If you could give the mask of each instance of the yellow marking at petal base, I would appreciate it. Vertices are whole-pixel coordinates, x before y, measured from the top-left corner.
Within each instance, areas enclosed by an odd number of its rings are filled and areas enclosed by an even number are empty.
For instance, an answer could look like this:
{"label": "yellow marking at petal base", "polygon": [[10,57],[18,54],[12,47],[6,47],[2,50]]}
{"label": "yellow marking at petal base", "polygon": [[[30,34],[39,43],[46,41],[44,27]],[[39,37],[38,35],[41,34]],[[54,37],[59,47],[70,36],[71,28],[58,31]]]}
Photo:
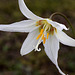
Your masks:
{"label": "yellow marking at petal base", "polygon": [[55,27],[55,31],[57,34],[57,29]]}
{"label": "yellow marking at petal base", "polygon": [[47,40],[49,36],[49,33],[47,33]]}
{"label": "yellow marking at petal base", "polygon": [[43,44],[45,44],[46,40],[45,36],[43,39]]}
{"label": "yellow marking at petal base", "polygon": [[44,44],[45,44],[46,38],[44,37],[44,33],[42,37],[43,43]]}
{"label": "yellow marking at petal base", "polygon": [[53,36],[54,32],[54,31],[52,31],[51,33]]}
{"label": "yellow marking at petal base", "polygon": [[44,29],[41,29],[40,34],[43,34]]}
{"label": "yellow marking at petal base", "polygon": [[41,36],[41,35],[40,33],[36,39],[38,40]]}

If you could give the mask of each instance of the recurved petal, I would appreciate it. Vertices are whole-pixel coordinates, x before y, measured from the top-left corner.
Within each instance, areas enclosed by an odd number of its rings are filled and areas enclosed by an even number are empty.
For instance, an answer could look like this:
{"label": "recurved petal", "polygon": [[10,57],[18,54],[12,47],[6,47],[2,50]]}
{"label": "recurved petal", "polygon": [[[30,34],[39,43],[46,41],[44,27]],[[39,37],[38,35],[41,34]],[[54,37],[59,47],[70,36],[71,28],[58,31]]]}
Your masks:
{"label": "recurved petal", "polygon": [[36,45],[38,41],[37,39],[36,41],[36,39],[39,34],[39,30],[37,28],[37,30],[29,33],[22,46],[20,53],[22,56],[27,54],[33,50]]}
{"label": "recurved petal", "polygon": [[57,30],[57,31],[56,35],[58,39],[62,44],[75,47],[75,39],[74,39],[70,37],[62,31]]}
{"label": "recurved petal", "polygon": [[36,26],[36,21],[32,20],[25,20],[23,21],[17,22],[7,25],[0,25],[0,30],[3,31],[16,32],[30,32],[38,28],[40,26]]}
{"label": "recurved petal", "polygon": [[29,10],[24,2],[24,0],[18,0],[20,9],[24,16],[25,16],[30,19],[35,20],[39,20],[43,18],[37,16]]}
{"label": "recurved petal", "polygon": [[59,71],[62,75],[65,75],[60,69],[57,62],[58,54],[59,46],[59,42],[55,35],[52,36],[51,34],[48,39],[47,38],[45,45],[44,43],[45,51],[47,55],[50,59],[56,66]]}
{"label": "recurved petal", "polygon": [[48,23],[52,24],[51,25],[59,30],[64,30],[62,29],[68,30],[68,28],[63,24],[61,24],[57,22],[47,19]]}

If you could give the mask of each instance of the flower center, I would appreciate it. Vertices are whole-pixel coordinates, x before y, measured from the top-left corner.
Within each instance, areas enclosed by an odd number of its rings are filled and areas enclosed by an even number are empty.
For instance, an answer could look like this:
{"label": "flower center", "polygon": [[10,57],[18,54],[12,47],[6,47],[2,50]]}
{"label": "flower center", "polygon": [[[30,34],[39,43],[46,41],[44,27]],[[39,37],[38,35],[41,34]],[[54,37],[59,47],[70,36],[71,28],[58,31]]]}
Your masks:
{"label": "flower center", "polygon": [[46,41],[49,37],[49,35],[53,35],[55,31],[56,33],[57,31],[58,30],[46,21],[48,20],[40,20],[36,22],[36,26],[42,25],[41,26],[39,29],[40,34],[37,36],[36,40],[38,40],[38,42],[35,49],[36,51],[40,51],[42,49],[38,49],[38,46],[42,40],[44,45]]}
{"label": "flower center", "polygon": [[36,26],[42,25],[41,26],[39,29],[40,33],[36,39],[39,40],[37,39],[42,38],[43,42],[44,45],[47,38],[48,40],[49,35],[53,35],[55,30],[56,33],[57,31],[57,29],[50,24],[45,20],[40,20],[36,22]]}

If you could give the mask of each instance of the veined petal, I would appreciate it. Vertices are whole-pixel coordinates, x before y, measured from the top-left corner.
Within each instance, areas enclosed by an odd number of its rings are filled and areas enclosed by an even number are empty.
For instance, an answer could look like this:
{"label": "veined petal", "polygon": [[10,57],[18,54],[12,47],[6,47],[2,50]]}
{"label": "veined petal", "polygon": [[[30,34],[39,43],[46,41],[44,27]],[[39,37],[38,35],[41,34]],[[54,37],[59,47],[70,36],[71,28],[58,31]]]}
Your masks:
{"label": "veined petal", "polygon": [[58,40],[55,36],[56,35],[49,35],[48,40],[47,38],[45,45],[44,43],[45,49],[45,51],[50,59],[51,59],[51,61],[55,63],[56,61],[54,60],[57,60],[58,56],[59,45],[59,41]]}
{"label": "veined petal", "polygon": [[18,32],[30,32],[38,28],[40,26],[36,26],[36,21],[32,20],[26,20],[22,21],[14,23],[7,25],[0,25],[0,30],[3,31]]}
{"label": "veined petal", "polygon": [[47,38],[45,45],[44,43],[45,51],[47,55],[50,59],[56,66],[59,71],[62,75],[65,75],[60,69],[57,62],[58,54],[59,46],[59,42],[55,35],[52,36],[51,34],[48,39]]}
{"label": "veined petal", "polygon": [[48,23],[52,24],[51,25],[59,30],[64,30],[62,29],[68,30],[68,28],[63,24],[61,24],[57,22],[47,19]]}
{"label": "veined petal", "polygon": [[29,33],[22,46],[20,53],[21,55],[25,55],[32,51],[36,45],[38,41],[37,39],[36,41],[36,39],[39,34],[39,30],[37,28],[37,30]]}
{"label": "veined petal", "polygon": [[66,34],[62,31],[57,30],[57,31],[56,35],[58,39],[62,44],[75,47],[75,39],[73,39]]}
{"label": "veined petal", "polygon": [[37,16],[34,14],[29,10],[24,2],[24,0],[18,0],[20,9],[24,16],[25,16],[30,19],[35,20],[39,20],[43,18]]}

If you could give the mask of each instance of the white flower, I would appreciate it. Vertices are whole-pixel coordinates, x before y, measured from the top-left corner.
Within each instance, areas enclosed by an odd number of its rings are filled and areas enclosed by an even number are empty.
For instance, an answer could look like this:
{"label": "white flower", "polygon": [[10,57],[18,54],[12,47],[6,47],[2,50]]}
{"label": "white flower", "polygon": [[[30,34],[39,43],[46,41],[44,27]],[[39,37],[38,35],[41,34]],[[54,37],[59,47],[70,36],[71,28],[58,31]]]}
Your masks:
{"label": "white flower", "polygon": [[24,20],[20,22],[18,22],[8,25],[0,25],[0,30],[3,31],[18,32],[29,32],[28,36],[25,40],[22,46],[21,51],[20,50],[21,55],[25,55],[32,51],[34,49],[36,50],[34,51],[39,51],[42,49],[38,48],[38,47],[41,42],[43,42],[45,49],[45,51],[47,55],[50,59],[56,66],[59,71],[62,75],[65,75],[60,69],[57,62],[58,54],[59,46],[59,42],[63,43],[62,44],[75,47],[75,40],[70,37],[67,35],[62,31],[63,29],[68,30],[65,26],[65,25],[52,21],[52,20],[39,17],[32,13],[27,7],[24,2],[24,0],[18,0],[20,9],[24,16],[25,16],[30,20]]}

